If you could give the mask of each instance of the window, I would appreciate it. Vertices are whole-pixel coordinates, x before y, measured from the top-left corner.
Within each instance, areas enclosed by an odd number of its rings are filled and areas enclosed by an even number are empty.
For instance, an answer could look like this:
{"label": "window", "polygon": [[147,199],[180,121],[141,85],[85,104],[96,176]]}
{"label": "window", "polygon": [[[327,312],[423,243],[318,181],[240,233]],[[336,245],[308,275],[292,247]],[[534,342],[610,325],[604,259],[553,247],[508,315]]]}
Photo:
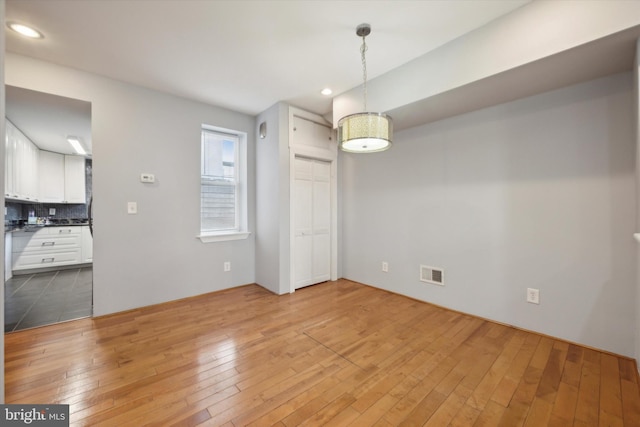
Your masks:
{"label": "window", "polygon": [[246,215],[246,134],[239,132],[218,128],[203,125],[201,135],[201,214],[200,239],[204,242],[239,239],[248,237]]}

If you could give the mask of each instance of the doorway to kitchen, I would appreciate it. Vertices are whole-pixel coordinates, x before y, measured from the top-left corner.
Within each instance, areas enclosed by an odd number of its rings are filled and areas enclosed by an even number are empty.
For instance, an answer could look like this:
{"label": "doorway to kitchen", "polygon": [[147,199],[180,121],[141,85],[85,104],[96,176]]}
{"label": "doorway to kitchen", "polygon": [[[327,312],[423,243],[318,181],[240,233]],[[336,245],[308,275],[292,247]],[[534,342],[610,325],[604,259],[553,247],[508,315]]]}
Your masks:
{"label": "doorway to kitchen", "polygon": [[6,86],[5,182],[5,293],[4,298],[5,332],[13,331],[91,316],[93,311],[93,252],[92,223],[90,203],[92,196],[91,103],[11,86]]}

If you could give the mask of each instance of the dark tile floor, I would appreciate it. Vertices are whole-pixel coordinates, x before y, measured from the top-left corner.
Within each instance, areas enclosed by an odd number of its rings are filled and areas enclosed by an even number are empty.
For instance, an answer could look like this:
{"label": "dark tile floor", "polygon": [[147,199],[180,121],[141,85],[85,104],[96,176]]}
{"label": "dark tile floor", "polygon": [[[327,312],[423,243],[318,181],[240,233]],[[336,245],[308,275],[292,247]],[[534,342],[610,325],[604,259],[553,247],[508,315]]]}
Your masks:
{"label": "dark tile floor", "polygon": [[5,332],[9,332],[39,326],[85,317],[92,316],[92,267],[81,268],[15,276],[5,282]]}

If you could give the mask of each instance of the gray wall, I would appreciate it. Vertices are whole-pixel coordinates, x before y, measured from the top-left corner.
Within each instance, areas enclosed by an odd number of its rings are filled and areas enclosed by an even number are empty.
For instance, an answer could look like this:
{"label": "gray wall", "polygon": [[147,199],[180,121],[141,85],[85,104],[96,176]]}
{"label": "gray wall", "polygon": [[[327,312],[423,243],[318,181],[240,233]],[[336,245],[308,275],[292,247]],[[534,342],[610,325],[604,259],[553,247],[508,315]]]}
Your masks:
{"label": "gray wall", "polygon": [[288,127],[288,106],[283,103],[278,103],[258,116],[256,126],[263,122],[267,123],[267,136],[263,139],[258,139],[256,145],[256,283],[277,294],[287,293],[289,289],[289,170]]}
{"label": "gray wall", "polygon": [[[99,76],[12,54],[6,54],[6,84],[92,102],[93,180],[95,232],[94,237],[94,314],[101,315],[255,282],[254,233],[246,240],[203,244],[196,237],[199,233],[199,218],[200,128],[202,123],[248,132],[249,230],[255,230],[255,174],[255,121],[253,117],[104,78]],[[151,185],[139,182],[139,175],[144,172],[156,174],[156,183]],[[139,214],[127,215],[127,201],[137,201]],[[225,261],[232,262],[232,272],[224,273],[222,267]]]}
{"label": "gray wall", "polygon": [[[634,150],[631,73],[625,73],[496,106],[396,133],[394,147],[386,152],[363,156],[342,154],[343,277],[457,310],[629,356],[634,356],[636,250],[632,235],[635,225]],[[419,264],[443,268],[446,287],[440,287],[419,281]],[[525,297],[527,287],[540,289],[540,305],[527,304]],[[380,272],[382,261],[389,262],[389,273]]]}

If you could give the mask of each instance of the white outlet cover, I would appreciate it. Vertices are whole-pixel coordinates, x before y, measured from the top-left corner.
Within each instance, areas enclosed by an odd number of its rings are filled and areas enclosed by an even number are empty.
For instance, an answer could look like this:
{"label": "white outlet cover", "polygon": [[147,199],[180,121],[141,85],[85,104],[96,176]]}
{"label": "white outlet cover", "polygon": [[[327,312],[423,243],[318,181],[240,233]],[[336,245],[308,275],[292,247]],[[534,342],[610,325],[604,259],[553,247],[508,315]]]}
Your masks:
{"label": "white outlet cover", "polygon": [[153,183],[155,182],[155,178],[154,174],[148,173],[142,173],[140,176],[140,181],[143,183]]}
{"label": "white outlet cover", "polygon": [[128,214],[137,214],[137,202],[128,202],[127,206],[127,210]]}

